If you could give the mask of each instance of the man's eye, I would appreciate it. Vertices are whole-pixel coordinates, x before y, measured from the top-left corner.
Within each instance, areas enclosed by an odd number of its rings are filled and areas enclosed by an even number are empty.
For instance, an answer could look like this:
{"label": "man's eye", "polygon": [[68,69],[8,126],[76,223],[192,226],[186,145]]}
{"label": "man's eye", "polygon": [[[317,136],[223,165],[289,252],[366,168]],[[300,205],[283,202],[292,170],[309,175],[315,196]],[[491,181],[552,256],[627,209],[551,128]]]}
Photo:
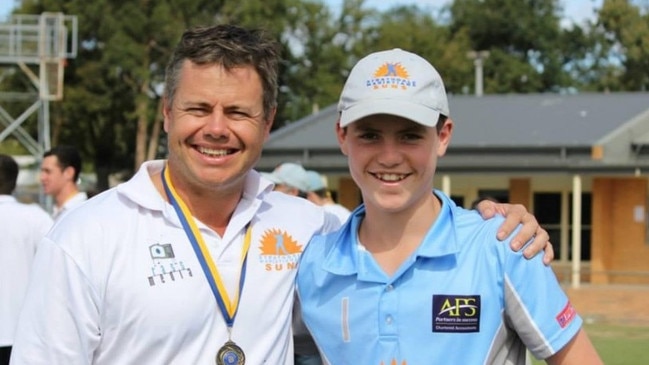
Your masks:
{"label": "man's eye", "polygon": [[230,113],[233,117],[238,118],[244,118],[248,117],[248,114],[244,112],[240,111],[234,111]]}
{"label": "man's eye", "polygon": [[204,108],[201,108],[197,107],[195,108],[190,108],[186,109],[187,112],[191,114],[198,115],[203,115],[209,112]]}

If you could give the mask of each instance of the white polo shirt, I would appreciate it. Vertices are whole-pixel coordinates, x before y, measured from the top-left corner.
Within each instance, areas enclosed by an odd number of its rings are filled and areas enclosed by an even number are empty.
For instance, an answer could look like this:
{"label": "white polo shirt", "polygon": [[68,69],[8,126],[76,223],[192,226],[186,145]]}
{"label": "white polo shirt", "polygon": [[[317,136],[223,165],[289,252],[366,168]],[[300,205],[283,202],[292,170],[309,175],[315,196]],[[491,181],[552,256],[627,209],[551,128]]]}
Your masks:
{"label": "white polo shirt", "polygon": [[52,219],[46,211],[36,204],[24,204],[16,200],[14,196],[8,195],[0,195],[0,347],[11,346],[14,340],[14,333],[18,317],[28,283],[33,260],[38,244],[52,226]]}
{"label": "white polo shirt", "polygon": [[[21,314],[11,364],[214,364],[217,351],[228,339],[228,331],[213,294],[174,208],[164,200],[152,184],[149,174],[160,174],[164,161],[146,162],[130,181],[96,196],[67,214],[44,240],[36,258],[34,279]],[[198,221],[198,226],[231,299],[238,282],[241,254],[246,226],[252,226],[252,241],[248,253],[245,280],[231,338],[245,353],[247,364],[293,364],[291,320],[295,275],[300,254],[313,235],[337,228],[338,221],[328,221],[323,210],[303,199],[272,191],[270,183],[261,180],[257,172],[251,170],[246,179],[244,194],[222,238]]]}
{"label": "white polo shirt", "polygon": [[60,207],[54,206],[53,209],[52,217],[56,220],[60,219],[63,216],[69,211],[74,208],[86,201],[88,198],[87,193],[83,192],[78,192],[70,198]]}

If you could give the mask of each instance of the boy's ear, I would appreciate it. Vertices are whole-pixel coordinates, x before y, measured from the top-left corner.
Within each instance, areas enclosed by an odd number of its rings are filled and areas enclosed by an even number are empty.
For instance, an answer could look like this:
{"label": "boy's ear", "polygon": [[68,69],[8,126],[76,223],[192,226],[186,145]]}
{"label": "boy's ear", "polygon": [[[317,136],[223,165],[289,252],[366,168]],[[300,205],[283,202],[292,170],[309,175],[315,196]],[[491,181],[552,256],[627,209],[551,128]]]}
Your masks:
{"label": "boy's ear", "polygon": [[438,140],[439,138],[437,152],[438,157],[444,156],[449,145],[451,140],[453,129],[453,122],[451,118],[447,118],[441,128],[439,128],[438,136]]}
{"label": "boy's ear", "polygon": [[347,129],[340,126],[339,119],[336,123],[335,131],[340,148],[343,155],[347,156],[347,148],[345,142],[347,136],[346,135]]}

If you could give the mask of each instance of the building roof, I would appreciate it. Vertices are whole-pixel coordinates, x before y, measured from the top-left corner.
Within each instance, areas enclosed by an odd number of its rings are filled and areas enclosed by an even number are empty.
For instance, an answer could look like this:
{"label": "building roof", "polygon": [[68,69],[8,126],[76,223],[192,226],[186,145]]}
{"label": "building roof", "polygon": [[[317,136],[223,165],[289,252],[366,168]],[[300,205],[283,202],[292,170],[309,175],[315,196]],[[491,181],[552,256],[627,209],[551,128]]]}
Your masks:
{"label": "building roof", "polygon": [[[458,172],[486,171],[490,172],[539,171],[631,172],[649,168],[649,93],[586,93],[582,94],[526,94],[471,96],[467,95],[449,95],[450,115],[455,124],[452,140],[446,155],[439,162],[440,169]],[[290,124],[272,133],[264,148],[264,153],[258,165],[259,170],[269,170],[278,164],[287,160],[300,162],[307,167],[335,173],[347,173],[346,159],[340,152],[334,131],[337,116],[336,105],[331,105],[317,113]]]}

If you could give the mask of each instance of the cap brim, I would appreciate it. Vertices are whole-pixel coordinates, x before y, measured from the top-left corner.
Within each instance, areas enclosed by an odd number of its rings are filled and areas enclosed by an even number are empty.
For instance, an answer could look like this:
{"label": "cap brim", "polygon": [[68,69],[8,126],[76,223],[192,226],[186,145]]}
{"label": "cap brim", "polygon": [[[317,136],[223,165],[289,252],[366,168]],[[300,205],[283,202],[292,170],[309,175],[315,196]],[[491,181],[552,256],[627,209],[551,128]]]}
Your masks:
{"label": "cap brim", "polygon": [[371,115],[384,114],[392,115],[408,119],[425,126],[430,127],[434,127],[437,123],[441,112],[416,103],[406,101],[390,99],[381,100],[375,99],[355,104],[341,112],[340,122],[340,126],[344,127],[358,120]]}
{"label": "cap brim", "polygon": [[268,180],[269,180],[275,184],[281,184],[282,182],[278,177],[271,173],[263,172],[261,172],[261,175]]}

